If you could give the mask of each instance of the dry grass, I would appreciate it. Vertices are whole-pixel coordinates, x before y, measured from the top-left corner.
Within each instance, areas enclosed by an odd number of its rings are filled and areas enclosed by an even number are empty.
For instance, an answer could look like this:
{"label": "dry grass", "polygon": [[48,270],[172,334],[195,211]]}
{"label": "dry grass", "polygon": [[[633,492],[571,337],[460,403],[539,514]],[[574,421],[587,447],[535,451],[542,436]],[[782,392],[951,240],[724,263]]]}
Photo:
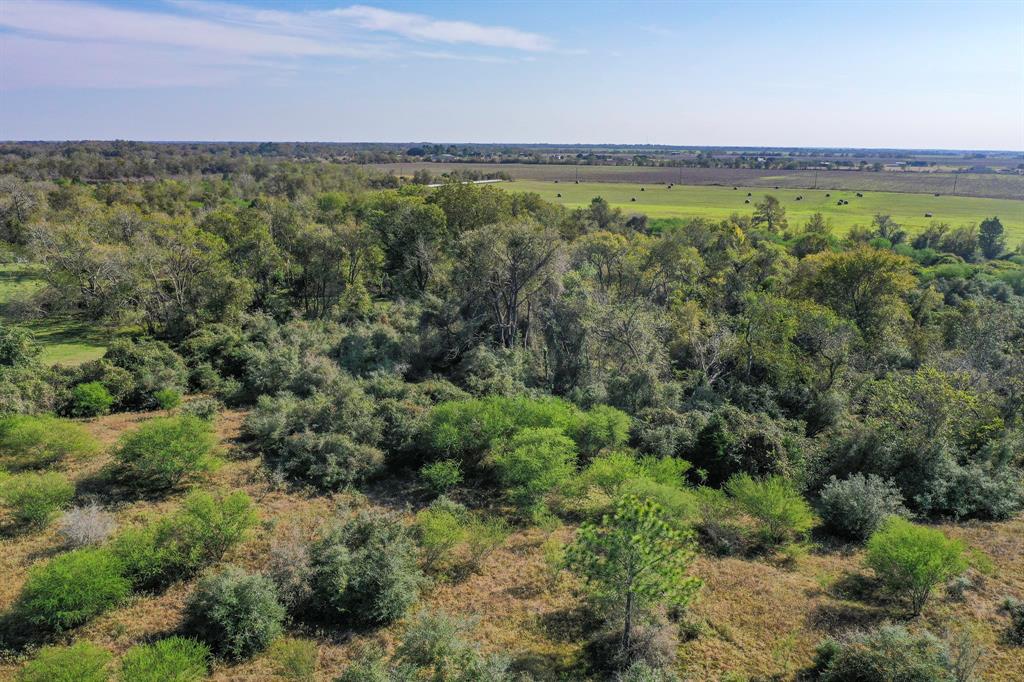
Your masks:
{"label": "dry grass", "polygon": [[[759,678],[792,679],[812,660],[815,645],[824,636],[853,626],[874,623],[900,611],[873,594],[860,568],[859,552],[841,548],[804,556],[792,567],[767,561],[700,557],[694,571],[705,580],[705,587],[687,619],[698,636],[680,646],[680,670],[686,679],[703,680]],[[518,669],[530,671],[540,679],[582,679],[581,655],[584,642],[581,605],[568,576],[550,586],[541,547],[548,534],[539,528],[514,532],[500,549],[488,556],[477,573],[460,580],[439,581],[424,597],[422,605],[473,618],[484,648],[509,654]],[[1024,654],[1000,641],[1007,620],[996,611],[1005,595],[1024,599],[1024,519],[1003,523],[946,524],[943,529],[991,557],[993,568],[988,575],[974,574],[976,586],[958,603],[939,595],[926,609],[921,622],[936,632],[970,627],[986,650],[979,677],[988,680],[1024,680]],[[258,461],[244,458],[235,441],[244,412],[226,410],[216,423],[225,462],[201,485],[245,490],[257,504],[262,522],[250,538],[226,559],[256,571],[264,566],[273,538],[294,528],[309,538],[340,507],[356,504],[382,505],[408,513],[408,498],[398,486],[377,485],[368,499],[346,495],[312,496],[276,488],[263,474]],[[176,631],[191,584],[183,582],[155,595],[143,595],[66,636],[65,640],[87,638],[119,655],[133,645]],[[15,600],[29,567],[64,550],[55,526],[30,534],[0,536],[0,611],[6,611]],[[319,680],[332,680],[367,643],[392,647],[402,624],[375,633],[358,635],[340,628],[321,632],[301,629],[293,634],[314,639],[319,644]],[[122,500],[110,505],[122,529],[154,513],[165,513],[178,506],[186,490],[155,500]],[[106,446],[158,413],[114,415],[85,423]],[[265,656],[235,666],[217,664],[213,680],[275,680],[273,662]],[[107,454],[90,460],[66,462],[63,470],[86,490],[110,461]],[[5,652],[0,665],[0,679],[10,679],[26,652]],[[563,540],[571,537],[571,527],[554,530]]]}

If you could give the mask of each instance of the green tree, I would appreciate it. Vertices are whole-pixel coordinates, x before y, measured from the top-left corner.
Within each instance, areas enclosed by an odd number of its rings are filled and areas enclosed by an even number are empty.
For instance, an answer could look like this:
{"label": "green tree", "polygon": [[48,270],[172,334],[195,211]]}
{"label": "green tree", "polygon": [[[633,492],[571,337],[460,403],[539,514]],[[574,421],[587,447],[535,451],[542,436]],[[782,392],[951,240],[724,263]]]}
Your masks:
{"label": "green tree", "polygon": [[621,614],[623,624],[621,645],[624,650],[629,650],[636,617],[658,603],[684,608],[693,598],[702,582],[686,573],[695,555],[695,547],[692,532],[675,529],[668,521],[662,507],[651,501],[627,496],[618,501],[613,515],[605,515],[599,525],[589,523],[582,525],[573,544],[567,550],[567,563],[570,569],[579,574],[598,600],[610,605]]}
{"label": "green tree", "polygon": [[509,495],[522,511],[533,514],[542,513],[544,496],[553,489],[567,481],[575,471],[576,444],[558,428],[529,428],[521,431],[511,438],[507,444],[498,447],[492,458],[501,483],[508,488]]}
{"label": "green tree", "polygon": [[871,536],[867,545],[866,565],[875,571],[887,589],[896,596],[909,598],[914,616],[919,614],[936,586],[963,572],[968,567],[964,554],[965,549],[962,541],[949,539],[939,530],[916,525],[899,517],[891,517],[882,528]]}
{"label": "green tree", "polygon": [[751,222],[754,227],[763,227],[772,234],[784,231],[788,228],[788,221],[786,217],[786,210],[775,196],[771,195],[766,195],[764,199],[756,204],[754,214]]}
{"label": "green tree", "polygon": [[1005,250],[1006,244],[1006,239],[1004,235],[1004,229],[1002,224],[998,217],[984,219],[980,224],[979,242],[984,257],[990,259],[997,258]]}

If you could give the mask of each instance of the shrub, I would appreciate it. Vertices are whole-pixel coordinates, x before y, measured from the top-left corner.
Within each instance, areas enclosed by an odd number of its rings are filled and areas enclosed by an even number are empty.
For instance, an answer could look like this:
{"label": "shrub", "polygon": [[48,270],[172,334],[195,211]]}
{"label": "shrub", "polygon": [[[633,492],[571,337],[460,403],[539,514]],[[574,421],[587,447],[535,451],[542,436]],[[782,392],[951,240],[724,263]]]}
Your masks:
{"label": "shrub", "polygon": [[507,523],[499,517],[490,517],[474,515],[467,520],[465,530],[467,559],[466,568],[473,571],[478,570],[484,560],[502,545],[511,532]]}
{"label": "shrub", "polygon": [[209,423],[191,416],[157,418],[147,421],[135,431],[127,434],[120,439],[114,454],[127,475],[141,484],[152,489],[166,489],[172,487],[188,476],[196,474],[209,468],[211,464],[211,453],[216,440]]}
{"label": "shrub", "polygon": [[891,517],[867,542],[866,565],[874,570],[887,589],[895,596],[908,598],[914,614],[919,614],[935,586],[944,583],[952,577],[961,573],[967,568],[963,545],[960,541],[948,539],[941,531],[916,525],[898,517]]}
{"label": "shrub", "polygon": [[508,670],[508,661],[505,657],[482,654],[478,645],[468,640],[466,636],[471,631],[471,622],[455,619],[444,613],[420,612],[412,619],[395,653],[393,662],[397,671],[410,671],[412,679],[451,680],[457,682],[469,682],[473,680],[486,680],[490,682],[501,682],[510,681],[512,677]]}
{"label": "shrub", "polygon": [[115,400],[106,387],[97,381],[78,384],[72,389],[69,408],[71,415],[77,417],[95,417],[108,413]]}
{"label": "shrub", "polygon": [[20,596],[19,606],[28,622],[51,630],[60,631],[82,624],[119,603],[130,594],[130,583],[122,574],[123,566],[114,553],[101,549],[79,549],[58,556],[41,566],[30,569]]}
{"label": "shrub", "polygon": [[27,472],[9,478],[0,483],[0,499],[10,508],[11,514],[17,523],[39,527],[47,524],[57,511],[69,505],[73,498],[75,490],[74,486],[64,475],[54,472],[37,473]]}
{"label": "shrub", "polygon": [[463,481],[460,463],[454,460],[442,460],[427,464],[420,469],[420,477],[426,487],[436,495],[445,494]]}
{"label": "shrub", "polygon": [[271,545],[267,567],[267,574],[276,585],[280,601],[287,609],[294,609],[305,602],[312,592],[312,569],[309,543],[301,535],[297,528],[291,528],[281,536],[275,537]]}
{"label": "shrub", "polygon": [[1006,639],[1012,643],[1019,645],[1024,645],[1024,602],[1011,598],[1007,598],[1002,605],[1002,610],[1005,611],[1010,618],[1010,624],[1006,632]]}
{"label": "shrub", "polygon": [[148,589],[162,586],[175,579],[188,577],[206,565],[220,560],[228,549],[242,540],[246,532],[257,521],[250,498],[240,490],[225,496],[196,491],[188,496],[179,511],[157,519],[142,527],[125,531],[113,541],[112,550],[124,564],[124,572],[136,589]]}
{"label": "shrub", "polygon": [[757,481],[747,474],[739,474],[729,479],[725,487],[740,508],[760,522],[759,533],[764,540],[774,546],[792,541],[812,528],[815,521],[811,508],[792,482],[780,476],[772,476]]}
{"label": "shrub", "polygon": [[204,397],[200,397],[189,401],[182,406],[180,410],[180,414],[196,417],[208,421],[213,421],[219,412],[223,407],[223,403],[214,398]]}
{"label": "shrub", "polygon": [[364,512],[335,528],[313,546],[312,553],[314,594],[326,616],[344,617],[359,625],[379,625],[389,623],[404,615],[417,600],[423,578],[417,566],[415,546],[406,530],[397,519],[388,515],[374,515]]}
{"label": "shrub", "polygon": [[150,409],[157,406],[155,395],[158,391],[169,389],[183,391],[187,385],[188,371],[184,361],[165,342],[148,339],[136,339],[120,338],[111,343],[103,359],[116,367],[120,367],[131,374],[131,388],[126,393],[121,402],[123,407],[131,409]]}
{"label": "shrub", "polygon": [[59,524],[59,531],[68,546],[75,548],[101,544],[106,541],[113,532],[116,526],[113,515],[103,511],[95,502],[86,506],[74,508],[64,513]]}
{"label": "shrub", "polygon": [[318,650],[316,642],[308,640],[289,638],[280,638],[272,645],[269,652],[269,658],[273,661],[277,674],[284,679],[299,682],[310,682],[314,679],[318,658]]}
{"label": "shrub", "polygon": [[747,530],[739,521],[739,510],[735,503],[721,490],[707,487],[699,487],[695,492],[699,521],[697,525],[703,543],[712,553],[723,556],[742,554],[748,547]]}
{"label": "shrub", "polygon": [[204,679],[207,675],[211,649],[205,644],[189,638],[174,636],[150,644],[134,646],[125,653],[121,661],[120,681],[125,682],[193,682]]}
{"label": "shrub", "polygon": [[465,509],[440,497],[435,503],[417,513],[414,525],[417,539],[423,550],[424,562],[428,568],[439,567],[451,553],[466,537],[463,519]]}
{"label": "shrub", "polygon": [[926,632],[916,636],[900,625],[883,625],[870,631],[858,631],[839,639],[829,639],[819,645],[814,668],[819,682],[861,682],[866,680],[892,682],[958,682],[947,647],[939,639]]}
{"label": "shrub", "polygon": [[497,448],[491,460],[497,471],[499,480],[508,488],[508,494],[521,511],[535,516],[544,510],[543,500],[548,493],[568,480],[575,471],[575,443],[556,428],[528,428],[520,431],[510,438],[509,442]]}
{"label": "shrub", "polygon": [[606,449],[614,449],[625,445],[629,437],[630,419],[627,414],[613,407],[605,405],[597,405],[579,416],[567,429],[567,433],[577,445],[581,457],[586,460]]}
{"label": "shrub", "polygon": [[69,646],[50,646],[42,648],[31,662],[19,671],[17,678],[18,682],[106,682],[110,679],[109,666],[112,657],[109,652],[96,645],[86,641],[81,641]]}
{"label": "shrub", "polygon": [[0,466],[12,471],[27,468],[38,468],[47,466],[70,456],[88,456],[98,453],[100,449],[99,443],[79,424],[49,416],[12,415],[0,419]]}
{"label": "shrub", "polygon": [[169,410],[178,406],[181,402],[181,393],[175,389],[165,388],[157,391],[152,395],[157,408],[164,410]]}
{"label": "shrub", "polygon": [[821,514],[826,526],[835,534],[850,539],[863,542],[882,525],[889,516],[906,514],[900,492],[893,482],[884,480],[877,475],[856,473],[841,482],[833,476],[820,492]]}
{"label": "shrub", "polygon": [[614,682],[677,682],[679,679],[675,673],[669,670],[653,666],[643,661],[638,661],[622,672],[617,674]]}
{"label": "shrub", "polygon": [[228,567],[218,573],[210,575],[201,580],[188,600],[186,614],[187,627],[220,654],[234,660],[247,658],[263,650],[281,634],[285,611],[278,600],[274,584],[267,578],[258,574],[250,574],[238,567]]}

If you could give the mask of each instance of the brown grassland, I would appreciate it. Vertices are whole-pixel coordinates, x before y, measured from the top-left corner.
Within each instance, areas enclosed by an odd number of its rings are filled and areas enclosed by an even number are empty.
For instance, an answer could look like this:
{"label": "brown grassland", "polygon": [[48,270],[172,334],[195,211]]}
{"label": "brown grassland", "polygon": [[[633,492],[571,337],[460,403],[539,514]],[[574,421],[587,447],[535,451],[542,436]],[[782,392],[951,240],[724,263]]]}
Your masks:
{"label": "brown grassland", "polygon": [[[884,602],[862,564],[859,549],[825,544],[790,563],[770,558],[754,560],[700,556],[693,569],[706,582],[699,598],[685,618],[687,637],[680,648],[680,673],[687,680],[793,680],[811,662],[818,640],[847,628],[879,622],[901,612],[898,606]],[[509,653],[518,669],[529,671],[539,679],[564,680],[586,679],[582,666],[582,603],[568,575],[550,583],[541,548],[550,531],[569,539],[572,527],[549,531],[536,528],[515,532],[483,562],[478,572],[463,579],[437,583],[426,592],[421,605],[475,618],[478,636],[486,649]],[[1024,598],[1024,518],[1002,523],[942,524],[944,532],[960,538],[981,556],[970,573],[974,584],[961,601],[952,601],[940,592],[928,605],[919,623],[942,635],[945,628],[970,630],[984,649],[977,676],[986,680],[1024,680],[1024,654],[1000,640],[1008,620],[997,611],[1004,597]],[[360,504],[381,505],[408,514],[420,503],[393,484],[381,482],[362,495],[314,496],[281,488],[265,475],[258,459],[249,458],[236,442],[244,412],[225,411],[216,423],[224,463],[200,485],[245,490],[255,502],[262,521],[244,544],[232,551],[227,560],[257,571],[262,567],[273,537],[294,527],[309,536],[338,509]],[[88,639],[119,655],[133,645],[177,630],[191,583],[179,583],[164,592],[140,596],[65,636],[63,640]],[[55,526],[28,534],[14,534],[0,517],[0,611],[7,612],[17,596],[28,569],[63,550]],[[332,680],[370,640],[389,647],[401,629],[401,623],[372,635],[353,634],[344,630],[292,632],[297,636],[315,639],[319,648],[318,680]],[[126,500],[113,505],[121,529],[155,513],[167,512],[178,505],[185,490],[159,500]],[[264,655],[238,665],[216,664],[213,680],[275,680],[273,663]],[[107,446],[155,413],[117,414],[84,423]],[[90,460],[64,463],[63,469],[77,482],[81,498],[110,460],[106,454]],[[26,652],[0,661],[0,679],[12,678]]]}

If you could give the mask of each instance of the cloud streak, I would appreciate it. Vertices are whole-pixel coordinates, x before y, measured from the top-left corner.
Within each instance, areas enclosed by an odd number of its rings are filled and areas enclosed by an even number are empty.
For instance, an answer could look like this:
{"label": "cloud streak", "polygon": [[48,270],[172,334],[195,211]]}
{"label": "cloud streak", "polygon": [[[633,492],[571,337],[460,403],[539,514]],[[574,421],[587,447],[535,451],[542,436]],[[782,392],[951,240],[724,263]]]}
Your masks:
{"label": "cloud streak", "polygon": [[[149,87],[186,85],[211,86],[235,82],[246,76],[305,66],[314,69],[336,66],[344,62],[414,58],[470,61],[495,64],[519,61],[507,51],[532,54],[553,49],[553,43],[547,37],[506,27],[435,19],[425,15],[396,12],[360,5],[314,11],[291,11],[195,0],[169,0],[163,10],[139,10],[118,6],[66,0],[1,0],[0,5],[0,51],[4,56],[4,68],[0,70],[0,88],[63,87]],[[505,51],[498,54],[479,54],[479,48]],[[449,50],[431,50],[429,44],[452,46]]]}

